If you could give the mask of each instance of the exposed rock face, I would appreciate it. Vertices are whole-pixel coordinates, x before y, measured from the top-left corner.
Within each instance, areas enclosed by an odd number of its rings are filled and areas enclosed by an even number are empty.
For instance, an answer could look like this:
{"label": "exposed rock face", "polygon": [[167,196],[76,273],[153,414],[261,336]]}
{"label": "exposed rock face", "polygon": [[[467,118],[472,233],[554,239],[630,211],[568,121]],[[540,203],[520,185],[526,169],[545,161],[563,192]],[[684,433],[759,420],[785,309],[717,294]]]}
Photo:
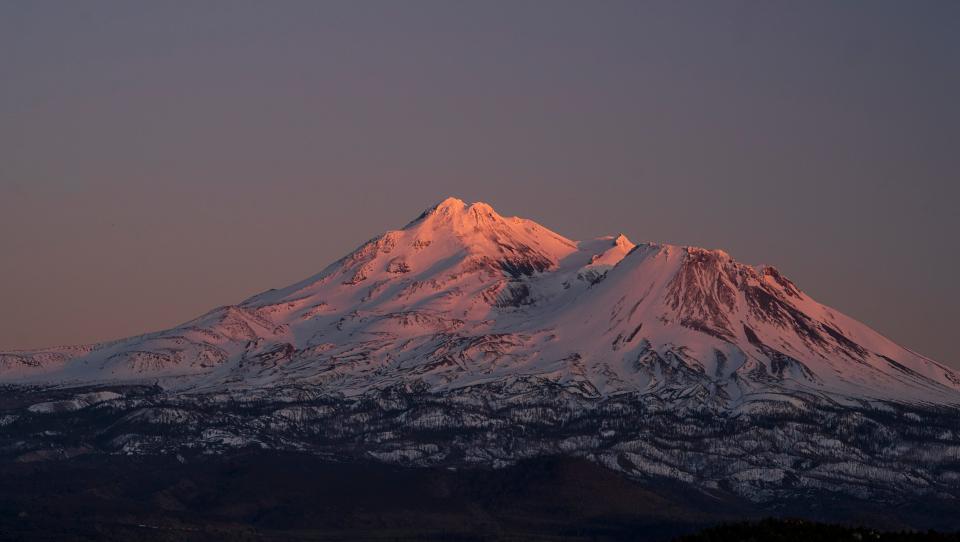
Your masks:
{"label": "exposed rock face", "polygon": [[727,489],[761,502],[821,489],[887,499],[924,494],[960,495],[960,378],[951,370],[901,347],[859,323],[811,299],[774,268],[742,265],[721,251],[653,244],[634,245],[624,235],[575,243],[529,220],[502,217],[487,205],[447,199],[401,229],[378,236],[312,278],[213,311],[173,329],[103,344],[29,352],[0,353],[0,381],[8,385],[0,410],[0,454],[25,459],[82,453],[176,454],[186,450],[212,453],[249,445],[414,465],[503,466],[525,458],[561,454],[585,457],[632,477],[669,477],[701,486]]}

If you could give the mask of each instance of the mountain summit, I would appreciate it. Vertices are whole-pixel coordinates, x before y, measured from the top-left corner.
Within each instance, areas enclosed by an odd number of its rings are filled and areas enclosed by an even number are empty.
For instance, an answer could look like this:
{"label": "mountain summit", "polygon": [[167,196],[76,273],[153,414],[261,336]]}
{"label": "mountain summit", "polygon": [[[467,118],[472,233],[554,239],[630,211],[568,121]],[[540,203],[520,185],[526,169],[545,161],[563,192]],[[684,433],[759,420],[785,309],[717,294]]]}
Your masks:
{"label": "mountain summit", "polygon": [[722,488],[758,501],[774,501],[817,489],[892,500],[906,495],[958,493],[960,436],[960,377],[950,369],[900,346],[862,324],[814,300],[775,268],[741,264],[722,251],[651,243],[636,244],[623,235],[574,242],[530,220],[500,216],[490,205],[449,198],[430,208],[400,230],[384,232],[310,278],[210,312],[174,328],[102,344],[0,353],[0,379],[8,398],[0,410],[0,454],[63,454],[76,448],[126,454],[215,453],[248,446],[308,452],[331,458],[357,457],[407,465],[506,466],[525,458],[556,455],[584,457],[634,478],[667,477],[704,488]]}

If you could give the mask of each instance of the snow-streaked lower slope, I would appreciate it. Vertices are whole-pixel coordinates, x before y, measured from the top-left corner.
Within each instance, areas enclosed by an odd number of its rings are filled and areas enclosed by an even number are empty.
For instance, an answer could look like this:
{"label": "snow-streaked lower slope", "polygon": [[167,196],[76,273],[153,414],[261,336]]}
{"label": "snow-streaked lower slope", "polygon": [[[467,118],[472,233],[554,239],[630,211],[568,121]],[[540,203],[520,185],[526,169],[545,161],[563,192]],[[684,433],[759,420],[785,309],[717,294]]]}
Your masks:
{"label": "snow-streaked lower slope", "polygon": [[264,387],[295,384],[351,395],[405,381],[423,382],[430,390],[445,390],[514,376],[537,375],[594,397],[629,392],[657,393],[687,389],[720,408],[734,408],[757,394],[803,392],[833,397],[838,401],[871,400],[953,404],[960,402],[960,378],[953,371],[901,347],[871,329],[811,299],[774,268],[740,265],[722,251],[654,244],[633,245],[624,235],[575,243],[529,220],[502,217],[484,203],[468,205],[451,197],[399,230],[382,234],[311,278],[281,290],[270,290],[234,306],[222,307],[173,329],[100,345],[0,354],[0,381],[26,383],[158,383],[165,388],[202,390]]}

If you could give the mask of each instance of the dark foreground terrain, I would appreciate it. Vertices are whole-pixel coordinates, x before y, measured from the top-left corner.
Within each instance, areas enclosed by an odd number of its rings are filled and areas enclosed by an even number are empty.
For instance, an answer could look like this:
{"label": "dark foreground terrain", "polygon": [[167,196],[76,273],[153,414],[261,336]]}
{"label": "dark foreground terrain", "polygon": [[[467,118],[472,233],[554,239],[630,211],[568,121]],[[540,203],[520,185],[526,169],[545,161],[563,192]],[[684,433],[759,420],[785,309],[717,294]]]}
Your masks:
{"label": "dark foreground terrain", "polygon": [[706,529],[694,535],[680,537],[676,542],[726,542],[761,541],[784,542],[833,541],[927,542],[949,542],[960,541],[960,534],[952,533],[920,532],[884,532],[862,527],[856,527],[808,522],[800,520],[784,520],[768,519],[760,522],[744,522],[722,525]]}
{"label": "dark foreground terrain", "polygon": [[[639,484],[587,461],[566,459],[539,460],[500,470],[407,469],[379,464],[331,463],[308,455],[253,452],[227,456],[167,457],[155,458],[91,455],[56,461],[8,462],[0,466],[0,537],[5,540],[654,540],[667,540],[720,524],[781,514],[895,530],[921,527],[955,531],[960,525],[957,505],[949,503],[918,503],[913,507],[890,510],[874,504],[847,501],[844,505],[818,497],[787,505],[780,511],[760,508],[726,493],[707,494],[673,482]],[[694,540],[740,540],[738,527],[706,532]]]}

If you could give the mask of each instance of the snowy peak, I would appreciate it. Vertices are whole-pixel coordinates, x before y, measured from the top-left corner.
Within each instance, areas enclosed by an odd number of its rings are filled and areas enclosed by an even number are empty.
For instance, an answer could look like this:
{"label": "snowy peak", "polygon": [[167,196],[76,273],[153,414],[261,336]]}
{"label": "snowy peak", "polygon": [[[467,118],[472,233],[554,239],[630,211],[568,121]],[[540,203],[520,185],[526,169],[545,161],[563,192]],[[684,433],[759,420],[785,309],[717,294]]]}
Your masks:
{"label": "snowy peak", "polygon": [[491,225],[505,222],[504,218],[497,214],[491,206],[482,202],[477,202],[469,204],[457,198],[449,197],[427,210],[415,221],[411,225],[421,221],[430,222],[435,228],[447,226],[459,232],[464,232],[470,229],[481,228],[485,225]]}
{"label": "snowy peak", "polygon": [[448,198],[426,211],[403,229],[403,236],[413,239],[413,247],[422,249],[431,246],[442,247],[447,253],[434,256],[451,256],[451,252],[459,251],[474,261],[492,262],[513,276],[528,275],[554,268],[561,259],[576,249],[577,244],[531,221],[514,217],[506,218],[498,214],[490,205],[480,202],[468,204],[458,198]]}
{"label": "snowy peak", "polygon": [[[591,259],[590,264],[597,265],[614,266],[622,260],[636,245],[629,240],[625,235],[621,234],[614,238],[608,248],[602,252],[594,255]],[[604,238],[605,240],[611,238]]]}
{"label": "snowy peak", "polygon": [[476,202],[469,204],[457,198],[451,197],[444,200],[423,212],[420,216],[405,227],[404,231],[435,232],[440,235],[449,234],[466,237],[494,230],[501,230],[509,227],[508,222],[516,222],[520,219],[507,219],[498,214],[490,205],[482,202]]}
{"label": "snowy peak", "polygon": [[557,242],[572,248],[575,243],[530,220],[514,217],[504,217],[497,213],[489,204],[482,202],[466,203],[460,199],[451,197],[444,200],[426,211],[419,217],[404,228],[405,230],[432,231],[445,231],[468,239],[477,234],[489,235],[493,232],[524,237],[539,243],[548,243]]}
{"label": "snowy peak", "polygon": [[507,282],[558,269],[560,261],[577,251],[577,244],[529,220],[499,215],[490,205],[480,202],[468,204],[457,198],[447,198],[424,212],[401,230],[389,231],[370,240],[320,273],[288,288],[266,292],[247,300],[244,305],[272,305],[295,302],[308,298],[325,303],[324,307],[349,307],[380,311],[405,310],[416,307],[420,310],[460,310],[484,319],[491,306],[502,305],[515,297]]}

